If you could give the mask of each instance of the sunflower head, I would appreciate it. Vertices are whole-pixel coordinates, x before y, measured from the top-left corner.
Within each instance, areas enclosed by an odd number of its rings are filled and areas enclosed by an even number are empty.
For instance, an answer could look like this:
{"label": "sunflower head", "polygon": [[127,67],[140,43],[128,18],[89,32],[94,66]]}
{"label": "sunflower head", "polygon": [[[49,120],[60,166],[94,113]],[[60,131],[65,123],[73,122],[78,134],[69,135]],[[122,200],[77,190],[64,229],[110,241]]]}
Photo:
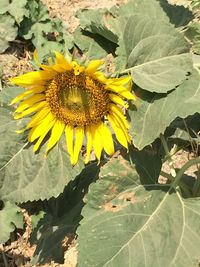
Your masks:
{"label": "sunflower head", "polygon": [[98,71],[99,67],[104,63],[100,60],[92,60],[86,67],[79,65],[76,61],[69,62],[64,56],[55,51],[55,63],[49,65],[39,64],[41,70],[30,72],[20,76],[11,79],[12,83],[25,87],[25,92],[16,97],[10,104],[20,103],[14,113],[14,119],[19,119],[31,115],[31,119],[24,130],[29,130],[28,135],[29,142],[34,142],[34,152],[38,150],[43,140],[48,136],[49,140],[46,149],[46,154],[58,142],[62,134],[65,134],[68,153],[69,153],[72,165],[76,165],[80,151],[85,137],[87,142],[86,149],[85,163],[89,161],[92,149],[99,161],[103,150],[109,155],[114,154],[114,148],[112,132],[114,132],[119,143],[123,146],[127,148],[131,140],[128,131],[128,125],[124,113],[125,109],[128,108],[127,100],[134,100],[135,98],[131,91],[131,77],[129,76],[118,78],[106,78],[102,71]]}

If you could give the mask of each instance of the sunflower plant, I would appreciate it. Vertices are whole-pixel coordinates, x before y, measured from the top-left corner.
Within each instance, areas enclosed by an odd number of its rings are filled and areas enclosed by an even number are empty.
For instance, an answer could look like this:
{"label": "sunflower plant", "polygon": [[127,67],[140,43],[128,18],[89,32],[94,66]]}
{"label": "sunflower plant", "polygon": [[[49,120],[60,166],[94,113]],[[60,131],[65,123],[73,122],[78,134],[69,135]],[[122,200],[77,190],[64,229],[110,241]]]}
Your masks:
{"label": "sunflower plant", "polygon": [[21,102],[14,113],[14,119],[20,119],[26,116],[34,113],[34,115],[26,126],[22,131],[30,129],[27,140],[31,143],[36,140],[33,150],[37,152],[48,133],[51,132],[45,154],[55,146],[64,132],[66,141],[67,149],[70,159],[72,165],[76,165],[81,149],[85,134],[87,139],[85,163],[89,163],[92,147],[96,157],[100,162],[102,149],[110,156],[114,154],[114,144],[111,130],[107,125],[111,125],[118,141],[121,145],[128,149],[128,145],[131,141],[128,131],[129,127],[122,108],[128,108],[127,100],[134,100],[135,96],[131,92],[131,77],[127,76],[118,78],[106,78],[104,74],[97,69],[104,63],[100,60],[96,60],[90,61],[86,67],[81,66],[75,61],[69,62],[60,53],[55,52],[56,57],[55,62],[49,65],[38,64],[41,70],[31,72],[11,79],[12,82],[20,86],[24,86],[28,89],[11,101],[11,105]]}
{"label": "sunflower plant", "polygon": [[[5,244],[14,228],[23,228],[23,217],[20,208],[25,208],[32,218],[31,244],[37,244],[32,260],[32,264],[54,261],[62,264],[65,258],[70,265],[70,249],[76,250],[77,257],[74,264],[81,267],[108,266],[131,266],[135,267],[148,266],[198,266],[199,260],[200,230],[199,226],[200,192],[199,158],[200,106],[200,61],[196,41],[192,42],[188,39],[188,32],[197,18],[192,5],[174,6],[163,0],[132,0],[120,6],[116,6],[110,9],[84,10],[76,12],[81,24],[73,34],[73,45],[70,50],[66,50],[66,46],[60,51],[53,50],[42,58],[37,46],[33,55],[35,70],[11,78],[8,86],[2,90],[0,97],[0,158],[0,198],[2,202],[0,213],[0,242]],[[173,161],[179,150],[187,148],[194,153],[193,158],[178,166]],[[186,172],[193,166],[194,173]]]}

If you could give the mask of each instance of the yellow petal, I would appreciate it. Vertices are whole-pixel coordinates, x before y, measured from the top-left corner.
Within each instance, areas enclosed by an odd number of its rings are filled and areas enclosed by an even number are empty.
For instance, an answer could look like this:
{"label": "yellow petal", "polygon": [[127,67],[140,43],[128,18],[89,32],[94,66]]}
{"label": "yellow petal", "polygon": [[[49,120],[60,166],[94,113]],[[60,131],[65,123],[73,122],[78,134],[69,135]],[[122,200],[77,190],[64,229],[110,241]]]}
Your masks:
{"label": "yellow petal", "polygon": [[102,137],[99,133],[98,129],[99,129],[101,123],[97,123],[99,124],[95,124],[90,126],[90,130],[92,135],[93,145],[95,154],[98,160],[100,161],[102,151],[103,147],[102,141]]}
{"label": "yellow petal", "polygon": [[112,112],[113,113],[117,115],[120,119],[126,128],[129,129],[129,125],[125,118],[125,117],[122,111],[118,106],[114,105],[112,105],[111,103],[110,108]]}
{"label": "yellow petal", "polygon": [[84,67],[79,65],[76,61],[72,61],[72,64],[71,62],[74,71],[74,75],[76,75],[76,76],[80,74],[80,73],[84,71]]}
{"label": "yellow petal", "polygon": [[33,93],[40,93],[45,91],[46,90],[45,85],[35,85],[33,86],[29,86],[27,87],[28,89],[33,91]]}
{"label": "yellow petal", "polygon": [[125,98],[129,100],[134,100],[136,99],[134,95],[126,88],[122,86],[108,85],[106,85],[105,88],[107,90],[115,92],[119,94]]}
{"label": "yellow petal", "polygon": [[32,106],[36,103],[46,99],[46,98],[45,94],[36,94],[24,100],[19,106],[16,110],[16,111],[14,112],[19,113],[23,111],[27,108],[31,107]]}
{"label": "yellow petal", "polygon": [[77,163],[79,154],[82,146],[84,135],[84,127],[76,127],[76,131],[75,133],[76,137],[75,141],[74,150],[72,162],[73,166],[74,165]]}
{"label": "yellow petal", "polygon": [[36,143],[34,144],[33,149],[34,152],[37,152],[41,144],[45,137],[48,132],[47,130],[45,133],[46,134],[41,135],[38,139]]}
{"label": "yellow petal", "polygon": [[17,77],[12,78],[9,80],[13,83],[21,86],[34,85],[37,83],[38,84],[43,84],[48,80],[52,79],[55,75],[56,74],[48,71],[44,71],[40,70],[42,71],[35,71],[24,74]]}
{"label": "yellow petal", "polygon": [[128,104],[124,102],[124,100],[119,96],[115,94],[110,93],[109,96],[109,97],[113,102],[122,106],[126,108],[127,109],[128,108]]}
{"label": "yellow petal", "polygon": [[113,78],[109,78],[106,83],[106,84],[111,85],[111,84],[117,86],[122,86],[130,82],[132,78],[130,77],[132,76],[125,76],[127,77]]}
{"label": "yellow petal", "polygon": [[115,120],[111,115],[107,115],[108,120],[112,127],[115,133],[116,137],[120,144],[126,148],[128,148],[128,145],[126,137],[122,129],[121,128]]}
{"label": "yellow petal", "polygon": [[33,150],[35,152],[37,152],[41,144],[45,137],[52,127],[52,126],[51,122],[45,130],[43,134],[39,137],[37,141],[34,145]]}
{"label": "yellow petal", "polygon": [[28,140],[29,142],[33,142],[35,140],[44,133],[46,128],[47,128],[49,124],[53,122],[55,123],[55,119],[52,113],[49,113],[41,122],[40,124],[32,128],[30,132],[29,131]]}
{"label": "yellow petal", "polygon": [[66,68],[62,65],[56,64],[52,64],[48,66],[43,64],[41,64],[41,67],[43,70],[55,72],[55,76],[57,73],[57,72],[62,73],[66,71]]}
{"label": "yellow petal", "polygon": [[26,91],[23,93],[14,98],[11,102],[10,105],[16,104],[18,102],[28,95],[33,93],[33,90],[29,90],[27,91]]}
{"label": "yellow petal", "polygon": [[99,71],[95,71],[97,72],[93,73],[93,77],[98,80],[102,83],[106,84],[107,80],[104,74],[105,73],[103,73]]}
{"label": "yellow petal", "polygon": [[27,128],[22,128],[24,129],[16,130],[16,133],[20,134],[27,130]]}
{"label": "yellow petal", "polygon": [[118,126],[119,127],[120,127],[126,137],[127,140],[130,144],[131,140],[130,137],[128,133],[127,128],[124,123],[124,121],[120,120],[122,119],[115,114],[117,113],[110,113]]}
{"label": "yellow petal", "polygon": [[71,65],[63,55],[56,51],[54,52],[56,56],[56,63],[62,66],[63,69],[64,67],[64,70],[72,70],[72,66]]}
{"label": "yellow petal", "polygon": [[35,49],[33,54],[33,58],[37,65],[40,66],[40,64],[38,58],[38,53],[37,49]]}
{"label": "yellow petal", "polygon": [[36,152],[39,148],[42,142],[47,134],[51,129],[53,126],[55,122],[55,120],[54,120],[48,124],[43,133],[44,134],[41,134],[34,146],[33,151]]}
{"label": "yellow petal", "polygon": [[71,161],[72,163],[73,151],[73,127],[69,125],[66,125],[65,130],[66,141],[67,147],[68,152],[71,157]]}
{"label": "yellow petal", "polygon": [[109,155],[113,155],[114,153],[114,145],[112,136],[110,131],[105,124],[102,123],[101,126],[100,131],[101,131],[100,135],[101,134],[103,138],[104,148],[105,152]]}
{"label": "yellow petal", "polygon": [[19,119],[24,117],[32,113],[37,111],[46,106],[46,101],[42,101],[42,102],[37,103],[24,111],[18,114],[16,114],[14,115],[14,119]]}
{"label": "yellow petal", "polygon": [[31,120],[27,125],[26,129],[34,127],[45,117],[47,116],[50,111],[50,108],[48,107],[44,107],[43,109],[38,112],[33,116]]}
{"label": "yellow petal", "polygon": [[87,164],[89,162],[90,158],[90,156],[92,148],[92,137],[90,129],[87,125],[86,127],[86,130],[87,142],[86,155],[85,160],[85,164]]}
{"label": "yellow petal", "polygon": [[64,123],[60,121],[56,121],[53,127],[52,128],[51,136],[50,137],[46,150],[46,155],[50,149],[58,142],[64,130],[65,125]]}
{"label": "yellow petal", "polygon": [[96,71],[104,62],[101,60],[94,60],[90,61],[90,62],[86,68],[85,71],[87,74],[91,74],[95,72],[96,72]]}

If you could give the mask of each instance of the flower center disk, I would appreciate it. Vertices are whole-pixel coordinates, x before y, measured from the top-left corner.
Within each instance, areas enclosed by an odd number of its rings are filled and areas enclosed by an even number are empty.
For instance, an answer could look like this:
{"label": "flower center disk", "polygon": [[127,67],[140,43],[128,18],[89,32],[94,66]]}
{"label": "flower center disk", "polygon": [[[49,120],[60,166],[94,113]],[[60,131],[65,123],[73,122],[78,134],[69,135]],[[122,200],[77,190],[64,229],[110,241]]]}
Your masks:
{"label": "flower center disk", "polygon": [[56,118],[64,122],[73,126],[85,126],[89,124],[95,123],[99,121],[108,113],[110,101],[108,92],[104,89],[104,85],[99,82],[91,77],[81,73],[75,76],[73,71],[66,71],[68,72],[57,74],[47,85],[46,92],[46,99],[50,107],[52,112]]}

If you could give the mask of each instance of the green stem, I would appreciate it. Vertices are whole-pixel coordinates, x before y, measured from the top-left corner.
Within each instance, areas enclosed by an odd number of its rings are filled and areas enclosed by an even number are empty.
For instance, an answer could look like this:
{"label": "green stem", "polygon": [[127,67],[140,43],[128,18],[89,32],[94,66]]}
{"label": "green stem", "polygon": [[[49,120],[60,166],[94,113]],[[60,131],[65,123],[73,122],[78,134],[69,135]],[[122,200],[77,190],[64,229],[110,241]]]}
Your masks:
{"label": "green stem", "polygon": [[181,178],[187,169],[191,167],[193,165],[200,163],[200,157],[198,157],[189,161],[184,165],[182,167],[178,172],[173,183],[173,185],[175,188],[178,184],[179,185]]}
{"label": "green stem", "polygon": [[167,159],[169,163],[170,171],[172,177],[175,177],[176,175],[176,173],[175,168],[174,168],[172,159],[171,154],[168,147],[166,140],[163,134],[160,134],[160,138],[165,152]]}
{"label": "green stem", "polygon": [[123,74],[129,72],[134,68],[132,67],[130,68],[128,68],[120,72],[120,74]]}
{"label": "green stem", "polygon": [[[187,197],[189,197],[191,195],[190,190],[190,188],[184,183],[180,182],[180,187],[184,192]],[[171,182],[175,181],[174,180],[174,177],[169,174],[162,171],[161,172],[160,174],[164,177],[166,178]]]}
{"label": "green stem", "polygon": [[197,164],[198,167],[197,178],[193,187],[193,195],[194,197],[198,196],[198,194],[200,191],[200,169],[198,165]]}
{"label": "green stem", "polygon": [[174,177],[171,175],[163,171],[161,171],[160,174],[161,175],[166,178],[171,182],[174,181]]}

